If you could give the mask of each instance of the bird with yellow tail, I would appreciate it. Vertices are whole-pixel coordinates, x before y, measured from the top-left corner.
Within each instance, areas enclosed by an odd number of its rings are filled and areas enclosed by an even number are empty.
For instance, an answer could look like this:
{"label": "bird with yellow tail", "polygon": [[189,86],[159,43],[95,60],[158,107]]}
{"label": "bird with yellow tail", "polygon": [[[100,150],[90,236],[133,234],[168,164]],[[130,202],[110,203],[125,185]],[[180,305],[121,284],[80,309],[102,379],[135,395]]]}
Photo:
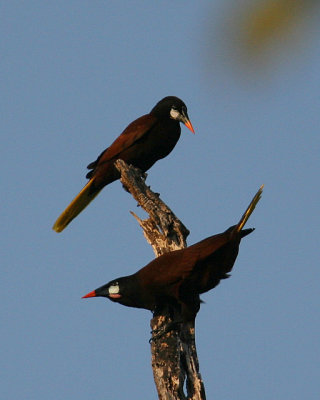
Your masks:
{"label": "bird with yellow tail", "polygon": [[180,137],[181,130],[180,123],[182,123],[194,133],[192,125],[189,119],[186,106],[184,102],[175,96],[168,96],[158,102],[149,114],[144,115],[132,122],[112,144],[105,150],[100,155],[97,160],[89,164],[87,168],[91,170],[86,177],[90,180],[59,217],[52,228],[57,232],[64,230],[67,226],[99,193],[105,186],[120,178],[120,174],[113,164],[118,158],[146,172],[156,161],[165,157],[172,151]]}

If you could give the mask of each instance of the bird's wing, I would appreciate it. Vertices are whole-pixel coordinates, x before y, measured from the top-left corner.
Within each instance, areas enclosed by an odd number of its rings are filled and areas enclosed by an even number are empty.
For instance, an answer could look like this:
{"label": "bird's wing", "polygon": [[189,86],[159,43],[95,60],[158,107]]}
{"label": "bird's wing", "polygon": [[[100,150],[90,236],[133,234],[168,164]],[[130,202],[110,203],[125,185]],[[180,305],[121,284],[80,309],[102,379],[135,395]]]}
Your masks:
{"label": "bird's wing", "polygon": [[120,154],[122,152],[130,147],[140,139],[156,124],[157,120],[154,116],[150,114],[146,114],[132,122],[127,127],[113,143],[105,150],[100,155],[96,161],[88,165],[88,169],[94,169],[99,163],[103,163],[117,158]]}
{"label": "bird's wing", "polygon": [[220,233],[209,237],[197,243],[186,248],[183,253],[184,264],[189,263],[195,265],[199,261],[203,261],[214,252],[220,248],[224,245],[230,240],[230,236],[227,231],[226,232]]}
{"label": "bird's wing", "polygon": [[222,233],[205,239],[187,248],[167,253],[160,257],[156,258],[138,272],[139,276],[145,281],[144,284],[160,287],[173,285],[185,279],[190,275],[197,264],[209,256],[215,251],[224,245],[228,240],[228,235]]}

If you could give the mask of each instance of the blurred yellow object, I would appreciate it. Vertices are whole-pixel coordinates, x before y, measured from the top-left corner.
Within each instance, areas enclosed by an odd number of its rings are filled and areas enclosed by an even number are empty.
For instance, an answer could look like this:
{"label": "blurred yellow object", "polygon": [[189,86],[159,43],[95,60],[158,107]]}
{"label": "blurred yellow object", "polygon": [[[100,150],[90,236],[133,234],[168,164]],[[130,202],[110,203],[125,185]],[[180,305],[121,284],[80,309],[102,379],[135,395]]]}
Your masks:
{"label": "blurred yellow object", "polygon": [[281,35],[285,34],[294,27],[294,24],[304,11],[307,11],[310,5],[311,5],[315,2],[311,0],[264,0],[254,4],[244,18],[243,25],[244,39],[247,46],[252,50],[261,50],[271,39],[278,39]]}
{"label": "blurred yellow object", "polygon": [[227,1],[219,0],[224,4],[219,11],[218,18],[216,6],[212,8],[214,15],[209,14],[208,23],[208,47],[205,54],[210,75],[218,62],[231,66],[232,70],[244,77],[255,80],[253,73],[277,73],[272,67],[286,66],[298,56],[303,55],[311,39],[317,40],[317,25],[320,14],[320,0],[247,0],[237,1],[233,0]]}

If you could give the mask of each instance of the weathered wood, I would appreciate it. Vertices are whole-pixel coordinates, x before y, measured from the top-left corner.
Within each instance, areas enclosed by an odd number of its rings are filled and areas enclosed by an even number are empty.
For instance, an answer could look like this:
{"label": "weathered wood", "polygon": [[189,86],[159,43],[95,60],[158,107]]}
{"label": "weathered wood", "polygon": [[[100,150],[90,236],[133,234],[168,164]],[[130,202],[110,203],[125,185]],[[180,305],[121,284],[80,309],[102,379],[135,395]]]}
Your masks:
{"label": "weathered wood", "polygon": [[117,160],[115,164],[121,174],[120,180],[127,191],[130,192],[139,205],[149,214],[149,218],[145,220],[141,220],[135,213],[131,212],[137,220],[142,228],[145,236],[147,240],[153,248],[156,257],[164,253],[186,247],[186,237],[190,234],[188,230],[165,203],[160,199],[159,194],[152,192],[150,188],[145,183],[147,174],[142,172],[138,169],[128,165],[122,160]]}
{"label": "weathered wood", "polygon": [[[205,400],[205,388],[199,370],[199,365],[195,342],[195,329],[194,324],[175,323],[181,320],[175,309],[175,316],[172,315],[173,311],[168,308],[155,311],[150,324],[152,329],[151,348],[153,373],[159,400]],[[157,257],[167,252],[187,247],[186,241],[189,231],[164,202],[160,198],[159,194],[154,193],[145,183],[147,175],[134,167],[127,165],[123,160],[117,160],[115,164],[121,175],[120,179],[125,188],[134,198],[141,207],[149,214],[149,218],[142,220],[135,213],[131,212],[142,228],[146,239],[153,249]],[[184,387],[187,393],[185,394]]]}

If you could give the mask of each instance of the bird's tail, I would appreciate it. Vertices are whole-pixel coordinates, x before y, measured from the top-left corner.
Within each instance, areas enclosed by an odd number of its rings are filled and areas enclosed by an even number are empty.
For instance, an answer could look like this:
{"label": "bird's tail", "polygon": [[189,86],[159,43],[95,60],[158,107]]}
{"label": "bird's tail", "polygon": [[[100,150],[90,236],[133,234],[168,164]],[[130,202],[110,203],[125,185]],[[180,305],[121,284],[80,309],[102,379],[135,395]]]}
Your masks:
{"label": "bird's tail", "polygon": [[236,226],[235,232],[240,232],[246,223],[256,206],[261,197],[264,186],[263,184],[259,189],[258,191],[253,198],[245,212],[241,218],[239,222]]}
{"label": "bird's tail", "polygon": [[86,206],[99,194],[100,190],[95,190],[91,187],[94,181],[92,178],[84,187],[63,212],[58,218],[52,228],[54,231],[59,232],[63,231],[67,226]]}

